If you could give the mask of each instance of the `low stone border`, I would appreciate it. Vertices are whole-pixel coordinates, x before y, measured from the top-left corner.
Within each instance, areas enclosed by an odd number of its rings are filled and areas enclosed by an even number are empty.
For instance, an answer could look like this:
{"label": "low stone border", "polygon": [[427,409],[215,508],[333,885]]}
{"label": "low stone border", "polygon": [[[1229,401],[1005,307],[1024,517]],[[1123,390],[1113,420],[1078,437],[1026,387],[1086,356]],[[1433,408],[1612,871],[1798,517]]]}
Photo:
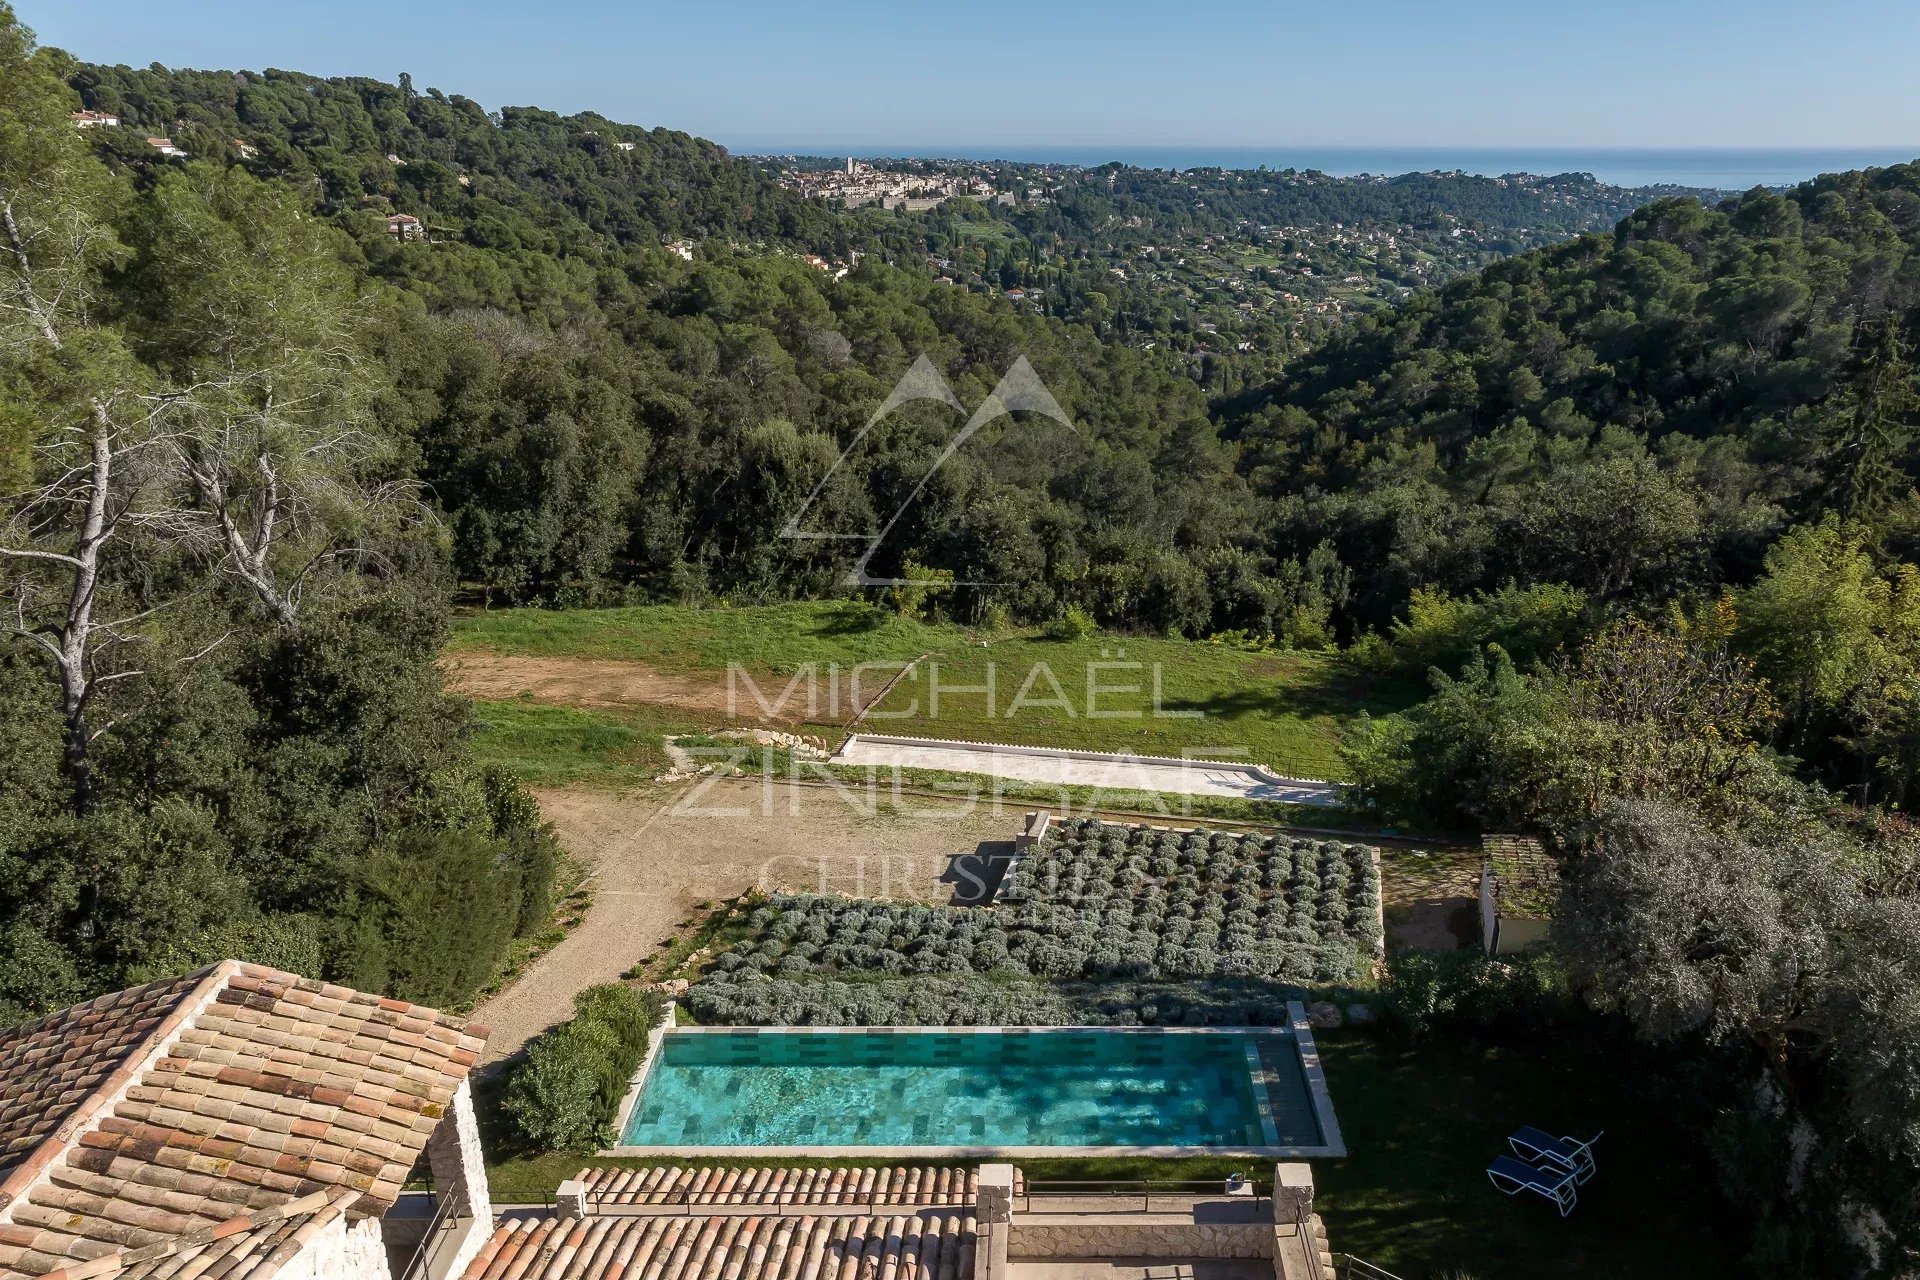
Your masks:
{"label": "low stone border", "polygon": [[1386,957],[1385,886],[1385,880],[1380,848],[1376,845],[1369,845],[1376,878],[1376,914],[1379,931],[1378,938],[1374,948],[1376,961],[1384,963]]}
{"label": "low stone border", "polygon": [[[1297,1159],[1347,1156],[1302,1002],[1288,1003],[1289,1026],[1321,1138],[1320,1145],[1176,1146],[841,1146],[812,1144],[791,1146],[668,1145],[614,1145],[597,1153],[604,1157],[643,1158],[669,1157],[856,1158],[907,1160],[954,1158],[1146,1157],[1163,1158],[1210,1156],[1243,1159]],[[664,1019],[622,1104],[616,1133],[622,1135],[665,1036],[850,1035],[893,1034],[1041,1035],[1094,1032],[1108,1034],[1245,1036],[1277,1033],[1273,1028],[1245,1027],[1072,1026],[887,1026],[817,1026],[799,1027],[673,1026]],[[1261,1072],[1252,1075],[1265,1133],[1278,1137]]]}
{"label": "low stone border", "polygon": [[598,1156],[624,1158],[706,1158],[780,1160],[847,1159],[903,1161],[928,1161],[950,1159],[1149,1158],[1159,1159],[1213,1157],[1246,1160],[1295,1160],[1346,1156],[1345,1150],[1316,1146],[1284,1147],[1246,1146],[1235,1147],[1137,1146],[1024,1146],[1002,1147],[966,1146],[721,1146],[661,1145],[657,1146],[615,1146],[598,1152]]}

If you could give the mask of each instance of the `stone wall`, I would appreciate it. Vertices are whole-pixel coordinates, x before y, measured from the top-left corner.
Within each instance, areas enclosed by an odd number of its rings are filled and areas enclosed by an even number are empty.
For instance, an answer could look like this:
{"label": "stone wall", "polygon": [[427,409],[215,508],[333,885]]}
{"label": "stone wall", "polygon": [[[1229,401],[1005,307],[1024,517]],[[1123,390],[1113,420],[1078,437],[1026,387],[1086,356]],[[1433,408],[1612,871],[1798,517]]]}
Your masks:
{"label": "stone wall", "polygon": [[276,1280],[392,1280],[392,1273],[379,1219],[370,1218],[350,1223],[343,1216],[327,1224],[276,1273]]}
{"label": "stone wall", "polygon": [[1271,1223],[1197,1224],[1145,1224],[1129,1221],[1123,1214],[1105,1218],[1089,1214],[1072,1223],[1035,1223],[1016,1214],[1010,1228],[1008,1254],[1015,1259],[1052,1258],[1211,1258],[1264,1259],[1273,1257],[1275,1229]]}
{"label": "stone wall", "polygon": [[442,1120],[429,1138],[427,1152],[436,1191],[443,1203],[449,1197],[458,1197],[462,1206],[459,1223],[443,1238],[435,1241],[429,1264],[430,1279],[437,1280],[459,1276],[491,1236],[494,1226],[489,1186],[469,1081],[463,1080]]}

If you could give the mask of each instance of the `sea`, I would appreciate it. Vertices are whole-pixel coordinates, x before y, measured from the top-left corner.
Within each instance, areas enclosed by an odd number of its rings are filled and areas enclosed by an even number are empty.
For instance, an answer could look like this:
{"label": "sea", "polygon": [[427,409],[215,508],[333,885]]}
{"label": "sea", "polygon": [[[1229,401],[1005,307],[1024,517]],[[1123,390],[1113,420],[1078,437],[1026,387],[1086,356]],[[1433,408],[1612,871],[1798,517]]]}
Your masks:
{"label": "sea", "polygon": [[1788,186],[1827,173],[1920,160],[1920,141],[1911,146],[1828,148],[1499,148],[1283,146],[1243,147],[1009,144],[998,146],[892,146],[882,143],[833,146],[759,143],[728,147],[737,154],[966,159],[1069,164],[1091,167],[1115,161],[1144,168],[1312,169],[1339,176],[1458,170],[1478,175],[1588,173],[1603,182],[1626,187],[1675,186],[1739,191],[1758,186]]}

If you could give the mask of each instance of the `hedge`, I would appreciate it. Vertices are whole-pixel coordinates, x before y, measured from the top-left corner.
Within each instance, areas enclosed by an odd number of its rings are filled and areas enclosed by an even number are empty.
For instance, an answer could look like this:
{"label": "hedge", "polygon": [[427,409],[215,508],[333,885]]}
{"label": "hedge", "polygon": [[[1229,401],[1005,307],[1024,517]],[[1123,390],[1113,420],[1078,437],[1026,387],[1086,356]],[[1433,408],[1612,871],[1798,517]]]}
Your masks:
{"label": "hedge", "polygon": [[590,987],[574,999],[575,1016],[534,1040],[507,1085],[502,1105],[523,1140],[539,1150],[578,1151],[608,1146],[614,1140],[613,1123],[627,1087],[646,1052],[649,1034],[662,1015],[656,997],[616,983]]}
{"label": "hedge", "polygon": [[1285,1024],[1287,1000],[1303,999],[1306,991],[1259,979],[1220,978],[1180,982],[1061,982],[1027,977],[964,975],[856,980],[713,976],[694,985],[687,995],[689,1010],[703,1022],[737,1025],[973,1026],[1064,1025],[1264,1026]]}

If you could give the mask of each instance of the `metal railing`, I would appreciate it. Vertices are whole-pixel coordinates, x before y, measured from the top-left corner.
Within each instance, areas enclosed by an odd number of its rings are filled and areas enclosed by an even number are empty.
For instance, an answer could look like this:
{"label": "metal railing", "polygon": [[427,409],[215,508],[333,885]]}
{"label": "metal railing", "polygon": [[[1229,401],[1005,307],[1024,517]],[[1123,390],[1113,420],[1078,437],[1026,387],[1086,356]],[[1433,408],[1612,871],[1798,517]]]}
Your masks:
{"label": "metal railing", "polygon": [[425,1275],[442,1239],[456,1230],[467,1208],[465,1195],[457,1190],[445,1195],[428,1192],[433,1199],[434,1208],[421,1239],[399,1276],[399,1280],[417,1280]]}
{"label": "metal railing", "polygon": [[1251,1212],[1271,1214],[1269,1198],[1253,1179],[1239,1185],[1246,1189],[1229,1191],[1223,1179],[1181,1181],[1058,1181],[1029,1183],[1014,1199],[1021,1212],[1047,1211],[1050,1206],[1073,1202],[1076,1212],[1147,1214],[1157,1212],[1180,1212],[1188,1210],[1196,1200],[1226,1200],[1246,1204]]}
{"label": "metal railing", "polygon": [[1402,1280],[1398,1276],[1362,1259],[1349,1255],[1341,1255],[1340,1280]]}
{"label": "metal railing", "polygon": [[1333,1280],[1327,1274],[1321,1263],[1318,1233],[1314,1227],[1311,1201],[1305,1201],[1297,1205],[1294,1215],[1296,1238],[1300,1242],[1310,1280]]}

